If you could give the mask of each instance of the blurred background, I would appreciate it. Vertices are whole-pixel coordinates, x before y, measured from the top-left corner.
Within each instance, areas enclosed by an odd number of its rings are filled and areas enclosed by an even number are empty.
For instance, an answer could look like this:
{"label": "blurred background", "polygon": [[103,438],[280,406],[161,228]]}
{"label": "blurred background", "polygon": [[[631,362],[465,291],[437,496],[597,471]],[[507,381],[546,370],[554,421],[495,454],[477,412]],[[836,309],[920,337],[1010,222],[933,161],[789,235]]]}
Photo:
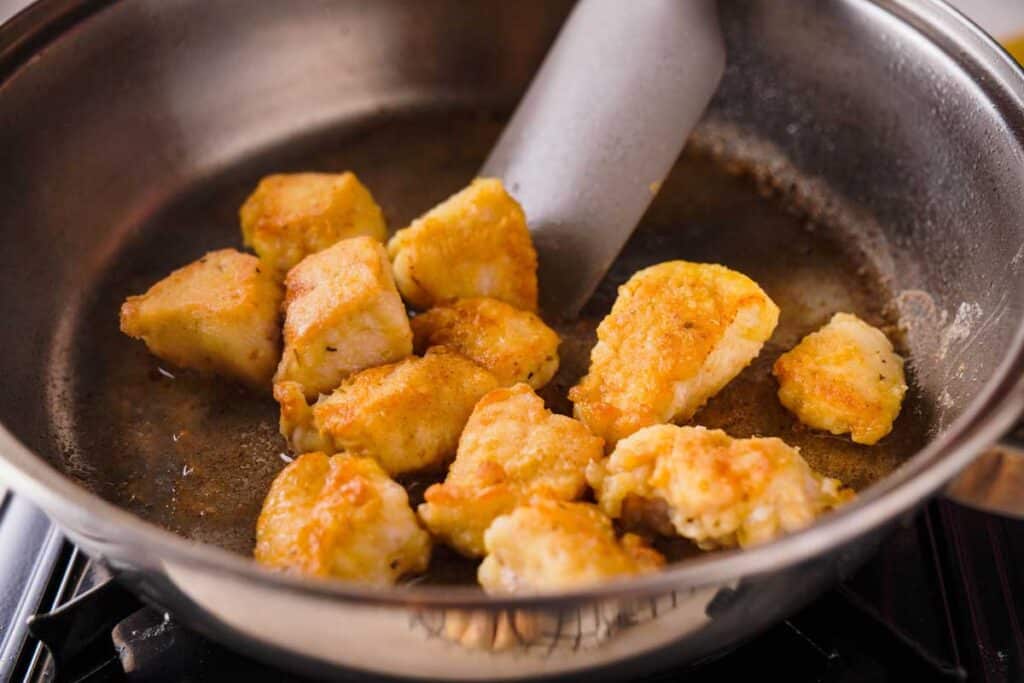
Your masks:
{"label": "blurred background", "polygon": [[[1024,60],[1024,0],[951,0],[951,3],[973,19],[987,31],[1010,47],[1019,60]],[[32,0],[0,0],[0,22],[30,4]],[[233,2],[244,3],[244,0],[218,0],[225,2]]]}
{"label": "blurred background", "polygon": [[988,32],[1000,40],[1018,60],[1024,63],[1024,3],[1020,0],[952,0],[952,4],[972,19]]}

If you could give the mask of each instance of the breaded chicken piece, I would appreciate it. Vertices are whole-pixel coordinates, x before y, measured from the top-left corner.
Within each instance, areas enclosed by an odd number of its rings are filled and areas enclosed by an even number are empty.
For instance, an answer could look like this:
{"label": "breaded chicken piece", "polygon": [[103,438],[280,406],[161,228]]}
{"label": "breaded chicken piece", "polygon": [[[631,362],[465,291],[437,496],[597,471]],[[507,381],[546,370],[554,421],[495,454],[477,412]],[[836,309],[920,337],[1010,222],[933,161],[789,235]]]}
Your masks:
{"label": "breaded chicken piece", "polygon": [[412,335],[405,308],[395,286],[383,245],[368,237],[358,237],[342,241],[305,259],[288,273],[286,280],[284,350],[274,379],[275,383],[294,381],[300,385],[306,398],[310,400],[337,387],[343,379],[358,371],[402,359],[412,353]]}
{"label": "breaded chicken piece", "polygon": [[331,457],[318,452],[304,454],[290,464],[276,477],[266,498],[257,524],[257,543],[254,554],[257,561],[270,566],[322,577],[330,577],[377,585],[391,585],[402,576],[424,572],[430,562],[431,538],[419,525],[404,489],[389,478],[375,461],[344,454]]}
{"label": "breaded chicken piece", "polygon": [[557,351],[560,340],[556,332],[550,328],[534,313],[517,309],[499,300],[488,298],[469,298],[438,306],[412,319],[411,324],[414,337],[414,348],[418,353],[431,346],[443,345],[458,351],[494,374],[503,387],[523,381],[535,389],[543,387],[557,372],[559,361]]}
{"label": "breaded chicken piece", "polygon": [[721,430],[670,425],[649,426],[620,441],[608,460],[590,465],[587,475],[601,508],[612,518],[622,518],[630,526],[648,528],[670,536],[674,532],[693,541],[702,548],[757,545],[809,525],[819,515],[855,497],[837,480],[823,477],[814,472],[796,450],[777,438],[733,439]]}
{"label": "breaded chicken piece", "polygon": [[153,354],[178,366],[222,374],[264,391],[268,389],[280,351],[280,306],[283,294],[280,286],[256,257],[230,249],[209,252],[197,261],[175,271],[154,285],[144,295],[128,297],[120,310],[120,329],[126,335],[143,340]]}
{"label": "breaded chicken piece", "polygon": [[536,496],[568,501],[579,498],[586,488],[585,471],[588,463],[603,458],[603,441],[590,433],[582,423],[568,417],[551,413],[528,385],[518,384],[510,388],[501,388],[490,392],[477,403],[460,438],[456,457],[443,484],[435,484],[425,491],[425,503],[419,506],[418,513],[432,533],[465,555],[475,558],[484,554],[483,534],[494,519]]}
{"label": "breaded chicken piece", "polygon": [[907,389],[902,360],[884,333],[851,314],[837,312],[823,328],[806,336],[797,346],[777,359],[772,371],[779,383],[778,399],[804,424],[836,434],[850,433],[854,442],[870,445],[876,443],[891,431]]}
{"label": "breaded chicken piece", "polygon": [[687,420],[710,398],[738,374],[755,358],[777,324],[779,309],[750,278],[719,265],[669,261],[638,271],[621,288],[611,311],[600,324],[588,374],[569,392],[576,416],[610,445],[644,427],[653,424]]}
{"label": "breaded chicken piece", "polygon": [[486,556],[478,569],[478,581],[489,594],[537,593],[579,588],[622,577],[652,572],[664,565],[664,558],[637,536],[628,534],[617,540],[611,521],[593,504],[537,499],[495,520],[485,533]]}
{"label": "breaded chicken piece", "polygon": [[330,450],[375,458],[390,475],[432,468],[442,465],[455,453],[459,437],[478,399],[499,385],[493,375],[456,352],[436,346],[423,357],[411,357],[397,363],[365,370],[349,378],[332,395],[322,397],[312,409],[315,438],[307,430],[305,439],[316,439],[331,446]]}
{"label": "breaded chicken piece", "polygon": [[368,236],[382,242],[387,238],[386,224],[381,210],[370,193],[351,171],[339,174],[309,173],[277,174],[264,177],[242,206],[239,213],[244,243],[255,250],[262,260],[281,277],[306,256],[320,251],[344,239],[359,236]]}
{"label": "breaded chicken piece", "polygon": [[522,209],[497,179],[476,179],[466,188],[432,209],[393,236],[388,244],[388,252],[393,262],[396,280],[403,296],[415,308],[423,310],[456,298],[489,297],[498,299],[524,310],[535,311],[537,307],[537,258]]}
{"label": "breaded chicken piece", "polygon": [[[333,440],[327,435],[321,433],[316,425],[312,406],[307,402],[301,386],[297,382],[278,382],[273,385],[273,395],[280,407],[279,430],[287,441],[291,452],[298,453],[320,451],[330,454],[342,450],[335,447]],[[326,397],[321,396],[321,401]]]}

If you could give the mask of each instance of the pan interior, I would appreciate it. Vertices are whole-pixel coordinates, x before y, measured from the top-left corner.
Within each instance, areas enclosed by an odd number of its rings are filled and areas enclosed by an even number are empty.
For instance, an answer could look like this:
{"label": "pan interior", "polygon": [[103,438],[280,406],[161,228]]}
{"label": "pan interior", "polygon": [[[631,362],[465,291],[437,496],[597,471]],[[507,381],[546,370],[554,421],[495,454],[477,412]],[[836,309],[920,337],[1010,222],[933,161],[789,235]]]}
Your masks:
{"label": "pan interior", "polygon": [[[469,182],[502,128],[504,117],[496,112],[416,110],[351,122],[262,151],[195,183],[142,219],[117,247],[80,308],[69,311],[55,364],[59,385],[51,388],[50,415],[63,447],[62,469],[102,497],[182,536],[248,555],[253,547],[255,521],[269,483],[285,464],[286,446],[277,431],[277,407],[269,396],[255,396],[222,381],[165,365],[118,331],[118,309],[125,296],[141,292],[170,271],[215,248],[242,247],[236,211],[259,177],[269,172],[354,170],[376,196],[394,230]],[[696,416],[694,423],[723,428],[734,436],[775,435],[797,446],[814,467],[861,490],[896,468],[925,443],[933,423],[931,408],[913,385],[892,434],[875,447],[858,446],[846,439],[804,429],[779,404],[769,369],[777,356],[838,311],[849,311],[901,338],[877,243],[851,218],[833,214],[824,220],[805,205],[808,193],[791,179],[773,185],[772,176],[716,145],[706,126],[697,133],[640,226],[578,323],[557,325],[563,335],[561,371],[542,393],[552,409],[569,413],[566,391],[585,370],[596,324],[612,304],[616,287],[640,267],[671,259],[718,262],[744,272],[759,282],[782,309],[779,327],[759,358]],[[440,550],[429,575],[430,581],[470,581],[473,567]],[[414,478],[406,483],[415,502],[429,481]],[[670,550],[679,557],[691,551],[681,546]]]}

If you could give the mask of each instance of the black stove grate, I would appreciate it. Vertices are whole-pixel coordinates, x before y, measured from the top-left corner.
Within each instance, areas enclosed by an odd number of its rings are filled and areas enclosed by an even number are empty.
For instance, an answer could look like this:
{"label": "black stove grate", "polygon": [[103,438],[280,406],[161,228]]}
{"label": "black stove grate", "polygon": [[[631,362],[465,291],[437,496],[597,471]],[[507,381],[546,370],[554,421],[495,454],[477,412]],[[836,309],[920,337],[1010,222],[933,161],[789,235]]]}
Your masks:
{"label": "black stove grate", "polygon": [[[793,682],[850,683],[888,681],[1024,681],[1024,522],[1000,519],[941,501],[933,503],[913,522],[894,531],[874,559],[849,580],[790,619],[770,629],[718,659],[695,668],[668,670],[646,679],[652,681],[686,680],[707,683],[761,676],[768,671]],[[53,546],[55,534],[48,526],[39,550],[36,584],[23,592],[23,615],[32,612],[24,606],[35,600],[41,612],[49,612],[34,624],[34,631],[57,646],[59,666],[35,637],[22,633],[24,642],[7,671],[13,681],[35,682],[59,680],[108,681],[217,681],[229,678],[251,681],[303,681],[208,641],[157,610],[144,606],[120,588],[104,587],[108,575],[67,544]],[[7,513],[0,520],[0,539],[7,539],[4,528],[10,521]]]}

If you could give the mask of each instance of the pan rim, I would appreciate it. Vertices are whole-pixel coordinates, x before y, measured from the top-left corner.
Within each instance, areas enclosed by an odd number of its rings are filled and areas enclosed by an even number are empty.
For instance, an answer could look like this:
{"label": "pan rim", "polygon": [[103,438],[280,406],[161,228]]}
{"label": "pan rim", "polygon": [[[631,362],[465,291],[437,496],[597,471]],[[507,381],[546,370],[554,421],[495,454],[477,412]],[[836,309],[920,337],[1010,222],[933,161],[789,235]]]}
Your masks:
{"label": "pan rim", "polygon": [[[288,575],[262,567],[249,558],[210,545],[186,539],[137,517],[72,482],[21,442],[0,423],[0,473],[13,488],[47,510],[57,510],[59,519],[82,519],[98,532],[96,540],[113,537],[138,549],[134,564],[175,562],[193,569],[231,575],[268,588],[366,605],[468,608],[559,608],[580,602],[657,594],[685,588],[695,588],[774,571],[801,562],[881,528],[931,495],[1013,425],[1024,407],[1024,323],[1022,319],[1003,360],[961,416],[896,471],[864,491],[855,502],[822,518],[813,526],[758,548],[725,551],[693,559],[652,575],[613,582],[584,589],[528,596],[494,598],[471,586],[404,586],[376,589],[341,582]],[[871,4],[914,28],[967,73],[985,73],[985,82],[977,84],[1003,117],[1015,110],[1019,121],[1024,121],[1024,73],[997,43],[942,0],[849,0]],[[40,0],[0,26],[0,88],[45,46],[110,5],[112,0]],[[1018,145],[1024,150],[1024,126],[1010,127]],[[961,50],[951,53],[952,44]]]}

